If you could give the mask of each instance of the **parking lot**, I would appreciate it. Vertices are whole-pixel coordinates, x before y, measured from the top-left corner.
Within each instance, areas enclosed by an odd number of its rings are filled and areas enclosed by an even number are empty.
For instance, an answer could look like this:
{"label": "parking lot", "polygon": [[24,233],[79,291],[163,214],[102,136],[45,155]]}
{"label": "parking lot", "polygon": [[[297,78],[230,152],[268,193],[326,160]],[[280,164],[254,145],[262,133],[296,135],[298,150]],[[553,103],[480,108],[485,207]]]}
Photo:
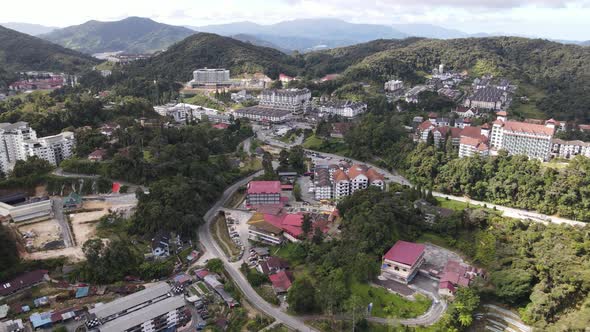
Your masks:
{"label": "parking lot", "polygon": [[248,227],[247,223],[254,213],[246,211],[233,209],[224,209],[226,216],[226,220],[228,228],[229,233],[232,240],[237,246],[242,248],[244,252],[248,252],[249,248],[248,233]]}

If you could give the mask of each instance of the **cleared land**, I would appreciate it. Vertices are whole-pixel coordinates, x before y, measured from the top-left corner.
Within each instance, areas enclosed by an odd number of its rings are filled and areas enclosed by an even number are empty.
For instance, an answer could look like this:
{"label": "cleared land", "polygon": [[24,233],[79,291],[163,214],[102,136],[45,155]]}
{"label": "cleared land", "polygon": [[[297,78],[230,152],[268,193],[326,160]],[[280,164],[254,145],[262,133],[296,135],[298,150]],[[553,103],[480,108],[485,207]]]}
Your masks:
{"label": "cleared land", "polygon": [[43,221],[22,226],[18,227],[19,231],[23,234],[28,233],[33,233],[35,236],[31,239],[34,250],[41,250],[45,245],[50,242],[61,240],[61,229],[59,225],[56,220],[52,219]]}

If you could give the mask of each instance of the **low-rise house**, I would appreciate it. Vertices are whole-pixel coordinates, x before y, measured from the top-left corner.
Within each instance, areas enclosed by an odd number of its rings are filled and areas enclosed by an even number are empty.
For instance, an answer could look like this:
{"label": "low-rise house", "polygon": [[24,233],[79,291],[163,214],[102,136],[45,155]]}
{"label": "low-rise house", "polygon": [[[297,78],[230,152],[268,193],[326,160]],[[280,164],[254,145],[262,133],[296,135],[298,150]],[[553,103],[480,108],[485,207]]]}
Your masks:
{"label": "low-rise house", "polygon": [[381,275],[386,278],[408,284],[414,277],[417,273],[420,267],[424,262],[425,245],[402,241],[398,241],[383,257],[381,268]]}
{"label": "low-rise house", "polygon": [[428,90],[427,86],[423,85],[419,85],[414,87],[405,94],[405,96],[406,102],[411,103],[418,103],[419,101],[419,94],[423,92]]}
{"label": "low-rise house", "polygon": [[64,198],[63,203],[63,207],[68,210],[77,209],[81,207],[83,202],[82,197],[78,194],[74,192],[71,192],[68,196]]}
{"label": "low-rise house", "polygon": [[0,332],[22,332],[26,331],[25,327],[23,323],[22,319],[12,319],[14,320],[9,320],[0,322]]}
{"label": "low-rise house", "polygon": [[384,90],[387,92],[395,92],[400,90],[403,89],[404,86],[403,81],[399,80],[390,80],[384,84]]}
{"label": "low-rise house", "polygon": [[170,240],[168,236],[162,233],[159,233],[153,238],[151,243],[152,253],[155,258],[165,258],[170,256]]}
{"label": "low-rise house", "polygon": [[271,256],[260,262],[259,263],[256,268],[260,273],[267,275],[278,273],[278,272],[289,269],[289,263],[285,260],[275,256]]}
{"label": "low-rise house", "polygon": [[479,271],[473,267],[450,259],[446,264],[439,282],[439,288],[438,293],[443,296],[453,297],[456,291],[460,287],[468,287],[475,277],[481,274],[481,271]]}
{"label": "low-rise house", "polygon": [[89,154],[88,156],[88,160],[95,162],[98,162],[103,161],[107,153],[108,152],[104,149],[97,149]]}
{"label": "low-rise house", "polygon": [[293,274],[289,271],[280,271],[280,272],[273,274],[269,276],[270,281],[271,281],[274,292],[278,295],[287,293],[292,284],[293,280]]}

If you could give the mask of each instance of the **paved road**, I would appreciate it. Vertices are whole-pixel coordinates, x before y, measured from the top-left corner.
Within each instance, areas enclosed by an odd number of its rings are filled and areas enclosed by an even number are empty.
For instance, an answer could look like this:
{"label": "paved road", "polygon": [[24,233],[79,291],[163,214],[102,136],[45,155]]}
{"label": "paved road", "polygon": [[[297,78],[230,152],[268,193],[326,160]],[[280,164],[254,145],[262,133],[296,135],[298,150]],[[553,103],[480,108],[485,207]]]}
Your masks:
{"label": "paved road", "polygon": [[237,182],[225,190],[222,196],[204,216],[205,224],[200,227],[199,232],[199,239],[203,246],[214,256],[222,260],[228,273],[252,305],[269,316],[274,318],[278,321],[298,331],[315,331],[306,325],[302,319],[289,315],[278,308],[271,305],[258,295],[245,278],[236,265],[231,264],[215,240],[214,240],[210,231],[210,225],[217,213],[230,198],[233,193],[240,187],[245,185],[252,179],[263,174],[263,170],[252,175]]}
{"label": "paved road", "polygon": [[66,248],[71,247],[75,245],[69,224],[65,218],[63,207],[63,199],[58,197],[51,199],[52,208],[55,220],[57,220],[62,232],[62,235],[64,242]]}

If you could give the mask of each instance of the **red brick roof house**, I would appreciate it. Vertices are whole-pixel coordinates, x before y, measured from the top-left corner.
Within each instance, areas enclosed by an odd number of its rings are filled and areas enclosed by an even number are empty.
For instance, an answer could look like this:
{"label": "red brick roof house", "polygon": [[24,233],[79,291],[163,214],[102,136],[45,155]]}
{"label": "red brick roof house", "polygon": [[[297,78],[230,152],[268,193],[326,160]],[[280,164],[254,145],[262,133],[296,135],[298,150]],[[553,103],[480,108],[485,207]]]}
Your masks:
{"label": "red brick roof house", "polygon": [[0,283],[0,296],[6,296],[16,292],[22,289],[25,289],[32,286],[45,281],[49,280],[48,271],[46,270],[36,270],[34,271],[28,272],[20,275],[12,280]]}
{"label": "red brick roof house", "polygon": [[293,278],[292,273],[288,271],[281,271],[277,273],[270,275],[269,278],[272,284],[273,289],[276,294],[282,294],[286,293],[292,284]]}
{"label": "red brick roof house", "polygon": [[403,241],[398,241],[383,257],[381,269],[382,275],[386,278],[402,282],[406,284],[411,281],[424,261],[425,247],[424,245]]}

